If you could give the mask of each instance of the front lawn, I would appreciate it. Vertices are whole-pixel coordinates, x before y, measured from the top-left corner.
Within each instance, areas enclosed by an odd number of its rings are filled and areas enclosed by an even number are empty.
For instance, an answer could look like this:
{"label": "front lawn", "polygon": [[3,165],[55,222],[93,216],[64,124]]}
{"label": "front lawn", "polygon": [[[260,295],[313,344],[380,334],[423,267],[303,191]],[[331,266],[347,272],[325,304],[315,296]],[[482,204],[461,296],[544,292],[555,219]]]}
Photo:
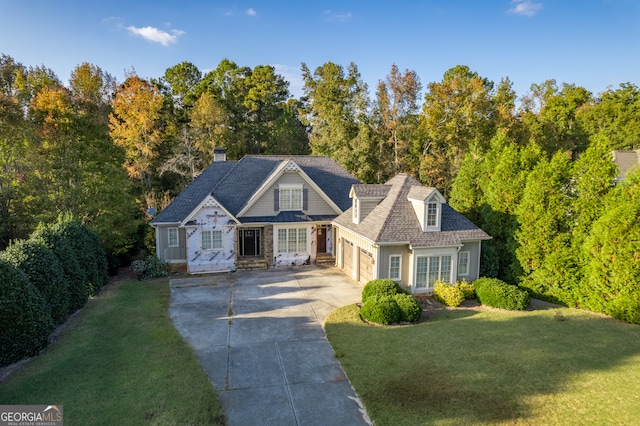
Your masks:
{"label": "front lawn", "polygon": [[492,424],[550,425],[591,424],[640,425],[640,327],[586,312],[564,308],[519,312],[476,309],[447,311],[417,325],[387,327],[366,325],[360,319],[355,304],[333,312],[326,320],[327,335],[350,380],[376,425],[425,425]]}
{"label": "front lawn", "polygon": [[64,424],[119,425],[136,425],[145,424],[164,425],[189,424],[207,425],[224,424],[224,415],[216,394],[207,376],[192,351],[172,325],[167,313],[169,290],[169,282],[165,279],[145,282],[131,281],[109,285],[79,313],[67,330],[62,333],[55,343],[0,385],[0,404],[45,404],[64,405]]}

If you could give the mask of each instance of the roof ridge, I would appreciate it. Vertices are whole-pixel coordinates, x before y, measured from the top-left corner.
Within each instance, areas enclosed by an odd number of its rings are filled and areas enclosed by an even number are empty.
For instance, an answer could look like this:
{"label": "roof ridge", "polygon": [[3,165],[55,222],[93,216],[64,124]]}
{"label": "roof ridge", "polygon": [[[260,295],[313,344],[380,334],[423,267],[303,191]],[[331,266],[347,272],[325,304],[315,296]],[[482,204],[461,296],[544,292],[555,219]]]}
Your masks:
{"label": "roof ridge", "polygon": [[[402,193],[405,187],[410,181],[411,176],[405,173],[402,173],[395,176],[384,184],[388,184],[390,181],[399,177],[402,178],[402,182],[398,185],[398,189],[396,194],[392,195],[392,201],[387,213],[385,216],[384,221],[377,234],[375,240],[379,240],[381,236],[391,221],[392,212],[399,201]],[[388,194],[383,203],[387,200],[394,189],[395,185],[392,184]]]}

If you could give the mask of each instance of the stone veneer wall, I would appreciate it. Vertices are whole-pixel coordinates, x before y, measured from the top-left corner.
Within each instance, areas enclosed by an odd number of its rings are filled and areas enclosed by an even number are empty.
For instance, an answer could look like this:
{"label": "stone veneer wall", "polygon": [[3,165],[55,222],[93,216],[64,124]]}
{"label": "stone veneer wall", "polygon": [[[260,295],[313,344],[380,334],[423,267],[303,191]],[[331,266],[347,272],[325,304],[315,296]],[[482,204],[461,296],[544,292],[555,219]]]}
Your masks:
{"label": "stone veneer wall", "polygon": [[263,250],[265,260],[266,260],[269,267],[274,267],[274,254],[273,249],[274,245],[273,238],[273,225],[266,225],[264,228],[263,238],[262,240],[263,246],[264,252]]}

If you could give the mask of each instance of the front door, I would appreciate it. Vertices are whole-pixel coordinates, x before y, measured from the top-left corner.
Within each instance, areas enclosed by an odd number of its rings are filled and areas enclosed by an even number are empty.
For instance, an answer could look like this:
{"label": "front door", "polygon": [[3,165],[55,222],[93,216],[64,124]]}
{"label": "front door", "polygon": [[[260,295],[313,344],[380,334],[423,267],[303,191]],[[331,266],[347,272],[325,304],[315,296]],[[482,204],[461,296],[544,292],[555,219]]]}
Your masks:
{"label": "front door", "polygon": [[260,231],[255,229],[245,229],[240,231],[240,256],[260,256]]}
{"label": "front door", "polygon": [[316,238],[317,244],[317,253],[326,253],[326,233],[327,231],[325,227],[318,227],[317,230],[317,234]]}

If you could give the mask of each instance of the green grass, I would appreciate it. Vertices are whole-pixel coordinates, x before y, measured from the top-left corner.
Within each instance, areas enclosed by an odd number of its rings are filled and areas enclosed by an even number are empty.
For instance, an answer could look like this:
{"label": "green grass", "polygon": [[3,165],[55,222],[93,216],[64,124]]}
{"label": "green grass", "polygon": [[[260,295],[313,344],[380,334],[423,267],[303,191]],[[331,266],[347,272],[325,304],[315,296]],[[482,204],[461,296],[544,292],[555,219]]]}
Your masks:
{"label": "green grass", "polygon": [[640,327],[578,310],[564,308],[515,313],[503,311],[461,310],[448,311],[418,325],[390,327],[365,325],[359,318],[358,307],[351,305],[333,312],[325,322],[327,334],[337,356],[376,426],[403,425],[515,424],[520,425],[635,425],[640,424]]}
{"label": "green grass", "polygon": [[0,404],[56,404],[64,406],[64,421],[69,424],[116,425],[138,425],[142,424],[163,425],[207,425],[224,424],[224,415],[216,394],[193,352],[172,325],[168,316],[169,283],[165,279],[145,282],[131,281],[112,285],[88,304],[71,325],[44,353],[34,359],[0,385]]}

